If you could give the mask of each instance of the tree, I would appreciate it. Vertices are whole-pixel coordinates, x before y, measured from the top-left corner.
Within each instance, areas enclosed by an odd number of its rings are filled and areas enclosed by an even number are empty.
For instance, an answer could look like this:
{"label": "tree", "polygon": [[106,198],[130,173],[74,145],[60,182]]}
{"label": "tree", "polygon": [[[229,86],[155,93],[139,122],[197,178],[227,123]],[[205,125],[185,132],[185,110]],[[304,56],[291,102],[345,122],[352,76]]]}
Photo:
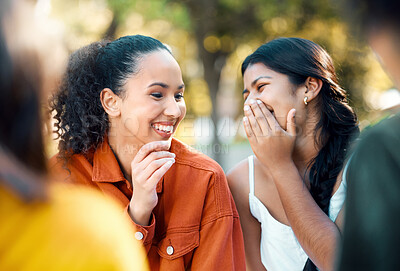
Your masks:
{"label": "tree", "polygon": [[[238,0],[107,0],[107,4],[112,13],[112,17],[101,35],[112,39],[116,37],[127,18],[134,12],[139,13],[149,21],[160,19],[170,22],[174,28],[182,29],[188,33],[189,39],[193,39],[197,48],[198,60],[203,66],[203,77],[207,84],[212,106],[211,117],[215,125],[218,123],[217,102],[222,69],[240,46],[244,44],[252,44],[252,49],[271,39],[281,36],[297,36],[310,39],[322,45],[333,56],[342,86],[351,92],[352,104],[359,108],[358,112],[362,113],[368,110],[361,93],[365,82],[373,82],[377,75],[381,78],[382,71],[371,73],[371,62],[367,56],[371,54],[368,48],[349,35],[347,29],[329,0],[317,0],[313,1],[301,0],[250,0],[246,1]],[[214,134],[214,145],[220,144],[218,136]],[[389,88],[388,82],[375,88]],[[214,157],[218,162],[220,153],[215,153]],[[237,90],[238,96],[241,91]]]}

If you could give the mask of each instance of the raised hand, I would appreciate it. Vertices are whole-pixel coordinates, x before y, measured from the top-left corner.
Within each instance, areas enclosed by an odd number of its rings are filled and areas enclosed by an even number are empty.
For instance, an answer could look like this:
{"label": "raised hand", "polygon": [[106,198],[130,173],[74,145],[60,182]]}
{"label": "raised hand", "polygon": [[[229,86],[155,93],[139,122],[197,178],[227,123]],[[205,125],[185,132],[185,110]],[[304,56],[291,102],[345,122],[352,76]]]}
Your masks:
{"label": "raised hand", "polygon": [[288,113],[287,118],[287,126],[286,131],[281,127],[274,116],[260,100],[250,100],[250,102],[244,106],[245,117],[243,118],[244,126],[249,141],[254,153],[263,166],[269,169],[292,162],[292,154],[296,138],[295,109],[291,109]]}
{"label": "raised hand", "polygon": [[170,143],[166,141],[154,141],[156,142],[151,142],[143,146],[138,152],[131,164],[132,173],[133,195],[129,207],[129,211],[132,218],[137,224],[144,225],[148,225],[152,211],[158,202],[158,198],[156,188],[158,183],[167,171],[168,171],[175,161],[175,154],[168,151],[170,146]]}

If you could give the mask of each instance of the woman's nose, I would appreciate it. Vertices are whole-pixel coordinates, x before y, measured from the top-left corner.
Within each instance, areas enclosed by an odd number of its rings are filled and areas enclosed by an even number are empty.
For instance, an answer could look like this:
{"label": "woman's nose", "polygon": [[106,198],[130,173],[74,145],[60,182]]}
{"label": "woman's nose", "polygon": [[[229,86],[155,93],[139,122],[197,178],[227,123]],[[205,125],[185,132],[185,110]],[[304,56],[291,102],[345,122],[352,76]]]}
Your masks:
{"label": "woman's nose", "polygon": [[178,102],[177,102],[174,97],[173,99],[169,99],[167,103],[165,104],[165,108],[164,113],[165,115],[170,116],[174,118],[178,118],[180,117],[182,113],[181,108]]}
{"label": "woman's nose", "polygon": [[258,93],[250,93],[247,97],[245,101],[244,102],[245,105],[250,105],[250,100],[255,100],[259,97]]}

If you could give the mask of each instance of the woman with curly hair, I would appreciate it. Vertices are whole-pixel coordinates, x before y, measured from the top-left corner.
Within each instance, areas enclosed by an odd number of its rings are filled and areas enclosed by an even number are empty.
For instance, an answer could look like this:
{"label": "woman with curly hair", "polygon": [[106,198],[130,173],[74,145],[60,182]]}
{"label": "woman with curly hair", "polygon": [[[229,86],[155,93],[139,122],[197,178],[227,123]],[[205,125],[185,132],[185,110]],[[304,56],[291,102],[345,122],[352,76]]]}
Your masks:
{"label": "woman with curly hair", "polygon": [[123,37],[111,42],[96,42],[72,54],[61,87],[52,102],[52,109],[55,113],[57,132],[60,138],[59,153],[53,160],[53,172],[63,174],[68,182],[84,184],[94,187],[118,199],[129,215],[137,229],[134,236],[143,242],[152,270],[245,270],[243,241],[238,215],[223,172],[217,163],[204,155],[192,150],[186,145],[172,137],[187,110],[183,98],[184,88],[180,67],[166,46],[157,40],[146,36],[136,35]]}
{"label": "woman with curly hair", "polygon": [[245,59],[242,65],[242,71],[244,83],[244,126],[251,146],[255,155],[237,165],[228,175],[229,183],[239,211],[244,236],[248,270],[316,270],[316,266],[321,270],[332,270],[340,231],[342,213],[340,211],[344,201],[346,184],[341,178],[341,172],[351,140],[358,132],[356,115],[347,103],[345,91],[339,86],[331,58],[320,46],[308,40],[297,38],[280,38],[264,44]]}

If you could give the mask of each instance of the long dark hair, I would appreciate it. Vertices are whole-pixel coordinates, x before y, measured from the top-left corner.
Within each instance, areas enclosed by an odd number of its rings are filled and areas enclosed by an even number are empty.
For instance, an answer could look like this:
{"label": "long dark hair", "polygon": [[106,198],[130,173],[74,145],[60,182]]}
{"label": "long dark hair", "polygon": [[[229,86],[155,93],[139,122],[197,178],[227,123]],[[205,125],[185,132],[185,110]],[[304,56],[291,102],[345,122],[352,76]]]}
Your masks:
{"label": "long dark hair", "polygon": [[[348,105],[345,91],[339,86],[332,60],[326,51],[318,45],[311,41],[299,38],[278,38],[263,45],[245,59],[242,65],[242,75],[250,64],[261,63],[275,71],[287,75],[291,83],[297,86],[305,83],[306,79],[310,77],[316,78],[321,80],[323,84],[317,98],[320,114],[320,120],[316,125],[314,134],[317,145],[322,146],[316,157],[310,161],[309,165],[310,193],[320,208],[329,216],[329,204],[332,193],[337,177],[343,166],[349,146],[353,138],[359,134],[359,129],[357,123],[357,118],[354,112]],[[315,265],[308,259],[304,270],[316,270]]]}
{"label": "long dark hair", "polygon": [[[46,172],[46,162],[43,145],[42,129],[40,107],[40,97],[42,77],[39,67],[41,63],[35,51],[18,50],[18,57],[11,55],[7,47],[6,41],[2,31],[3,27],[0,20],[0,91],[1,95],[0,106],[0,185],[10,188],[25,200],[36,200],[45,198],[44,183],[41,178]],[[3,19],[2,14],[0,14],[0,18]]]}
{"label": "long dark hair", "polygon": [[60,157],[67,159],[74,154],[86,154],[95,149],[103,140],[109,128],[108,117],[102,106],[100,99],[100,93],[105,88],[109,88],[119,96],[124,95],[123,87],[127,79],[138,72],[140,61],[145,55],[158,50],[165,50],[169,52],[168,48],[159,41],[150,37],[138,35],[122,37],[114,41],[105,41],[95,42],[76,51],[70,57],[66,71],[59,89],[50,101],[51,111],[55,112],[55,132],[60,139],[59,146]]}
{"label": "long dark hair", "polygon": [[1,94],[0,105],[0,117],[1,121],[0,130],[0,145],[7,149],[13,156],[32,170],[40,174],[46,173],[46,160],[44,150],[42,131],[42,125],[40,107],[40,97],[42,78],[39,66],[40,62],[38,55],[33,52],[21,51],[18,53],[24,57],[12,58],[7,49],[2,33],[0,31],[0,90]]}

